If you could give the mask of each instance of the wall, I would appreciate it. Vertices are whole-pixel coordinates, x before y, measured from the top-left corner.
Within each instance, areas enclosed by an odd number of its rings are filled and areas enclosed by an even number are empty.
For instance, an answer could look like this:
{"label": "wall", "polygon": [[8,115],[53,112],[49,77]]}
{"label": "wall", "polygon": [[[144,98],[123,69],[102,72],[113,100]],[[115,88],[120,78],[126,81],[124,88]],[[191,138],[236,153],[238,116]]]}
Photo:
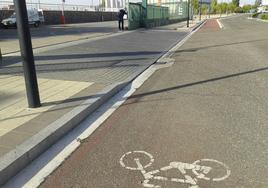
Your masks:
{"label": "wall", "polygon": [[[67,24],[70,23],[80,23],[93,22],[108,21],[117,20],[117,13],[115,12],[99,12],[79,11],[65,11],[65,21]],[[45,24],[60,24],[61,11],[44,11],[45,20]],[[9,10],[0,10],[0,21],[5,18],[9,17],[15,11]]]}
{"label": "wall", "polygon": [[[99,12],[79,11],[65,11],[65,21],[67,24],[70,23],[82,23],[91,22],[110,21],[115,20],[118,18],[116,17],[117,13],[115,12]],[[45,20],[45,24],[60,24],[61,11],[44,11]]]}

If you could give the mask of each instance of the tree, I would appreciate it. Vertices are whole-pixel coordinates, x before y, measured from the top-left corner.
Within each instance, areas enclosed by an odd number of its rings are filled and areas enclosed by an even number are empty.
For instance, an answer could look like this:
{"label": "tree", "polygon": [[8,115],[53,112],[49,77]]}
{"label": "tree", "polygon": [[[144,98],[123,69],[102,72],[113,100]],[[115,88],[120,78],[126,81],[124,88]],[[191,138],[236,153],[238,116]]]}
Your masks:
{"label": "tree", "polygon": [[243,13],[243,9],[240,7],[236,7],[235,9],[235,13]]}
{"label": "tree", "polygon": [[222,11],[222,13],[227,13],[227,9],[228,5],[227,3],[221,3]]}
{"label": "tree", "polygon": [[215,8],[216,8],[216,13],[218,14],[222,14],[222,9],[221,4],[217,4]]}
{"label": "tree", "polygon": [[252,9],[252,5],[244,5],[242,8],[242,9],[244,13],[247,13]]}
{"label": "tree", "polygon": [[198,0],[192,0],[192,5],[194,12],[194,14],[197,14],[199,11],[199,4]]}
{"label": "tree", "polygon": [[208,14],[208,6],[206,4],[202,4],[201,9],[203,15],[206,14]]}
{"label": "tree", "polygon": [[227,9],[229,13],[233,13],[234,12],[236,7],[235,6],[233,3],[229,3],[227,7]]}
{"label": "tree", "polygon": [[215,14],[216,12],[216,8],[218,3],[217,0],[212,0],[211,3],[211,13]]}
{"label": "tree", "polygon": [[232,3],[237,7],[239,7],[240,3],[240,0],[232,0]]}

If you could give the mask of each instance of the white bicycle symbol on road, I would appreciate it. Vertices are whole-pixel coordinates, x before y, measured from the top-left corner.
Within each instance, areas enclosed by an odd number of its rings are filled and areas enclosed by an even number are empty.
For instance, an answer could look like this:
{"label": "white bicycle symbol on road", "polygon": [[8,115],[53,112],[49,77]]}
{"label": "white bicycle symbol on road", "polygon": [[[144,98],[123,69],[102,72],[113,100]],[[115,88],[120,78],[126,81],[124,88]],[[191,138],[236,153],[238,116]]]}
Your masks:
{"label": "white bicycle symbol on road", "polygon": [[[230,176],[231,172],[228,166],[221,162],[213,159],[204,159],[198,160],[192,163],[192,164],[180,162],[175,162],[177,161],[172,162],[167,166],[160,168],[160,169],[147,172],[145,169],[153,164],[154,160],[153,156],[151,154],[144,151],[134,151],[125,153],[120,159],[121,166],[129,170],[133,170],[141,172],[144,178],[143,185],[146,188],[158,188],[162,187],[159,185],[150,184],[150,180],[168,181],[178,183],[189,184],[189,188],[199,188],[198,183],[199,179],[210,181],[222,181]],[[177,169],[184,177],[184,179],[180,178],[170,178],[161,176],[157,176],[158,173],[167,171],[172,169]],[[202,163],[210,163],[220,167],[222,172],[220,177],[209,177],[209,173],[213,168],[209,166],[200,165]],[[186,173],[191,170],[195,177],[192,177]],[[147,164],[143,165],[142,164],[145,160],[146,157]]]}

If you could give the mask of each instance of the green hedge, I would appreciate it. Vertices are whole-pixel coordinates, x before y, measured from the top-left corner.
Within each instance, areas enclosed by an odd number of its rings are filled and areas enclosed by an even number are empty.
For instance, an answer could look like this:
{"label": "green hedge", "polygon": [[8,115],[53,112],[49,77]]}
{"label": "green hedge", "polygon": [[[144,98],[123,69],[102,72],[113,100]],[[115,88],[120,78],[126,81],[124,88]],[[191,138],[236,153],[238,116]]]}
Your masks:
{"label": "green hedge", "polygon": [[257,18],[259,15],[259,13],[255,13],[251,16],[254,18]]}

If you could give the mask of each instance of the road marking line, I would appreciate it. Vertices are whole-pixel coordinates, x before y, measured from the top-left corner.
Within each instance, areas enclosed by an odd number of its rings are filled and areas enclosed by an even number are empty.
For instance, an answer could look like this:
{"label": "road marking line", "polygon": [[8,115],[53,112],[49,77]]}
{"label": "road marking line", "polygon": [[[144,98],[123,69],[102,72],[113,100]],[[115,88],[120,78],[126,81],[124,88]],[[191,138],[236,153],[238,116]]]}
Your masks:
{"label": "road marking line", "polygon": [[225,27],[224,26],[219,20],[218,18],[217,21],[217,22],[219,26],[221,29]]}

